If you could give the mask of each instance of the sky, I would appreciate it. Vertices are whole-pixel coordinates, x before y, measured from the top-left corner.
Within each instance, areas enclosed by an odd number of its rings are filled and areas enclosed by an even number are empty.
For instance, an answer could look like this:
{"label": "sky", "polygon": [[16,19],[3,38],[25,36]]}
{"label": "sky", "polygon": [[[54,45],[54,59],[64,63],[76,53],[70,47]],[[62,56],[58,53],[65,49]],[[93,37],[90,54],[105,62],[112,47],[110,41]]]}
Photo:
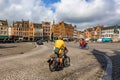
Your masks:
{"label": "sky", "polygon": [[28,20],[31,22],[40,23],[43,21],[48,21],[53,22],[53,20],[57,23],[63,21],[69,24],[72,24],[77,26],[77,29],[82,30],[83,30],[86,28],[94,27],[98,25],[102,25],[107,26],[116,25],[116,24],[120,25],[120,0],[0,0],[0,20],[5,20],[7,19],[9,24],[12,24],[13,21],[21,21],[22,19],[24,20]]}

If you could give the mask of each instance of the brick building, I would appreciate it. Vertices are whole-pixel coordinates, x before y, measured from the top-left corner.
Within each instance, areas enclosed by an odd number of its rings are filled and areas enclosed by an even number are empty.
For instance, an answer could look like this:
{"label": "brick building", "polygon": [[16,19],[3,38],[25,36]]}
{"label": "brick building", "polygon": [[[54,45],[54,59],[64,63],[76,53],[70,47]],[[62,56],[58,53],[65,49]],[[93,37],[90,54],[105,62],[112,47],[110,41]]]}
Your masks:
{"label": "brick building", "polygon": [[42,21],[43,34],[43,38],[47,40],[51,39],[50,38],[50,31],[51,23],[50,22]]}
{"label": "brick building", "polygon": [[[34,41],[35,39],[35,41],[41,39],[42,39],[43,35],[43,31],[42,24],[36,23],[32,23],[31,21],[30,26],[30,28],[34,29],[32,30],[31,31],[31,38],[32,36]],[[30,36],[30,35],[29,34],[29,36]]]}
{"label": "brick building", "polygon": [[64,37],[72,38],[73,36],[74,30],[74,26],[72,26],[72,24],[63,23],[65,22],[63,21],[57,24],[53,23],[51,31],[51,35],[52,33],[54,37],[59,37],[57,36],[62,35]]}
{"label": "brick building", "polygon": [[29,21],[27,21],[21,20],[23,21],[19,21],[13,22],[13,23],[11,27],[12,31],[12,36],[18,37],[26,41],[26,40],[30,40],[30,36],[28,36],[32,33],[28,33],[32,31],[29,31],[33,29],[29,28]]}
{"label": "brick building", "polygon": [[84,30],[84,34],[85,38],[92,39],[97,39],[101,38],[101,31],[103,27],[102,25],[97,25],[97,26],[92,28],[88,28]]}

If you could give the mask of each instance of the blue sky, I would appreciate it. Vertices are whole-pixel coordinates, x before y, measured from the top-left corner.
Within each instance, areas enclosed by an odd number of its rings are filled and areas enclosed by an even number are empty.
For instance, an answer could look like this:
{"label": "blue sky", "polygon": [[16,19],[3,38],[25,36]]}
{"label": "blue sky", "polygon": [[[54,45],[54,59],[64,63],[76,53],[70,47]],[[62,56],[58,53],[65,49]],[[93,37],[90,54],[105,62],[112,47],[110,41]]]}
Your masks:
{"label": "blue sky", "polygon": [[90,2],[90,0],[85,0],[86,2]]}
{"label": "blue sky", "polygon": [[46,7],[47,5],[47,7],[55,3],[60,2],[60,0],[42,0]]}
{"label": "blue sky", "polygon": [[54,13],[55,11],[55,7],[51,6],[54,4],[60,2],[60,0],[42,0],[43,4],[44,2],[45,7],[51,7],[51,9]]}
{"label": "blue sky", "polygon": [[10,25],[12,22],[13,21],[19,21],[23,19],[25,20],[29,20],[31,22],[41,23],[43,21],[48,21],[52,22],[53,20],[57,23],[61,21],[65,21],[66,23],[70,23],[74,25],[77,25],[77,28],[82,30],[86,28],[93,27],[97,25],[102,25],[106,26],[120,24],[120,0],[0,0],[0,20],[5,20],[7,19]]}
{"label": "blue sky", "polygon": [[54,13],[55,11],[55,7],[51,6],[54,4],[58,2],[60,2],[60,0],[42,0],[43,4],[44,2],[45,7],[51,7],[51,9]]}

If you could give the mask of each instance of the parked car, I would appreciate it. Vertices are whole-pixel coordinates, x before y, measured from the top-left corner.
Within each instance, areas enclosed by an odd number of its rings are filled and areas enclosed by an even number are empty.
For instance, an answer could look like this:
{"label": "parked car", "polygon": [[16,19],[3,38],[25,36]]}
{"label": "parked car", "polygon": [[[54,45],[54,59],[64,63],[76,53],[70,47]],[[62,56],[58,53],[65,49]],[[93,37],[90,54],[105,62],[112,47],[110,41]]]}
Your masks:
{"label": "parked car", "polygon": [[112,40],[112,38],[108,37],[104,37],[103,39],[102,37],[102,42],[111,42]]}
{"label": "parked car", "polygon": [[86,38],[85,41],[88,42],[91,40],[88,38]]}
{"label": "parked car", "polygon": [[35,42],[39,45],[43,45],[43,40],[38,40]]}
{"label": "parked car", "polygon": [[69,41],[69,38],[65,37],[63,37],[64,42],[65,41]]}
{"label": "parked car", "polygon": [[102,42],[102,39],[98,39],[97,42]]}

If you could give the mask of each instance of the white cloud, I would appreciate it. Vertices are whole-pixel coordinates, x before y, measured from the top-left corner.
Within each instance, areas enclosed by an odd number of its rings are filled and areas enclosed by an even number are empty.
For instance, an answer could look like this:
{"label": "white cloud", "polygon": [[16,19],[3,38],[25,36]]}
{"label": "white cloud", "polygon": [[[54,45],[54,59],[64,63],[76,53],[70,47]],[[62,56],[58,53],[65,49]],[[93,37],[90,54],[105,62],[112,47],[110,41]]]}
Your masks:
{"label": "white cloud", "polygon": [[[89,2],[86,2],[86,0],[61,0],[61,1],[54,4],[46,7],[44,3],[40,0],[0,0],[0,19],[6,20],[7,18],[9,23],[12,23],[13,19],[15,21],[24,19],[25,20],[30,20],[30,21],[39,23],[42,21],[47,20],[45,21],[50,21],[54,20],[58,22],[59,21],[64,21],[68,23],[71,23],[76,24],[79,29],[83,29],[87,27],[92,27],[98,24],[107,25],[114,25],[120,23],[120,0],[89,0]],[[55,11],[52,11],[52,9],[50,9],[54,7]]]}
{"label": "white cloud", "polygon": [[8,19],[8,20],[11,24],[13,20],[15,21],[24,19],[25,20],[33,21],[34,22],[41,23],[42,20],[52,20],[53,13],[50,8],[46,8],[41,1],[42,0],[0,0],[0,9],[2,13],[0,13],[0,19]]}
{"label": "white cloud", "polygon": [[56,11],[56,18],[60,20],[58,21],[63,20],[67,22],[76,23],[78,25],[79,29],[80,27],[83,28],[91,26],[94,26],[98,24],[108,25],[109,24],[113,25],[118,23],[118,20],[120,20],[118,17],[119,14],[120,16],[120,9],[117,7],[120,6],[120,4],[117,3],[120,2],[120,0],[115,0],[117,1],[113,0],[91,0],[88,2],[87,2],[84,0],[61,0],[61,2],[56,4],[55,3]]}

